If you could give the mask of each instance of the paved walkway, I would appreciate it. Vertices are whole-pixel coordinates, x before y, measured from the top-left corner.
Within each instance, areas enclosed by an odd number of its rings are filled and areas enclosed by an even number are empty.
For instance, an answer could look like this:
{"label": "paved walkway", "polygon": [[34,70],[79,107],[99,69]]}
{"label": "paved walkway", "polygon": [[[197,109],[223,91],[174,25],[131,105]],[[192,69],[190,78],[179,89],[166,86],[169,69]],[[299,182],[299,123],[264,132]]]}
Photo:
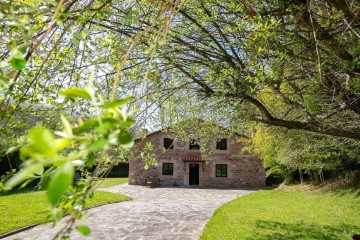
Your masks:
{"label": "paved walkway", "polygon": [[[239,196],[243,196],[252,192],[251,190],[217,189],[172,188],[156,188],[152,189],[140,186],[134,186],[126,184],[99,190],[125,194],[132,197],[134,201],[129,201],[101,206],[88,210],[88,216],[84,222],[79,224],[84,224],[90,227],[92,231],[89,237],[84,237],[75,231],[70,239],[106,239],[110,240],[119,239],[130,239],[128,240],[149,239],[154,240],[177,239],[181,240],[190,239],[198,239],[206,223],[215,210],[225,203]],[[29,239],[34,236],[40,239],[49,240],[57,230],[52,228],[48,225],[41,225],[4,239],[12,239],[16,238]]]}

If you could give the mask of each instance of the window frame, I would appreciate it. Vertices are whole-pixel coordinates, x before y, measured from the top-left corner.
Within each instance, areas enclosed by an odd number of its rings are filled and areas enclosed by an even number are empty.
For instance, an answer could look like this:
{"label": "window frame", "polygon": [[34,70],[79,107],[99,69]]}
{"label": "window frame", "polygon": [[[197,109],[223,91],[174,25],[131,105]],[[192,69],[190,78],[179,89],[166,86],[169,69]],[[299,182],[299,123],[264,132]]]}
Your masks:
{"label": "window frame", "polygon": [[189,144],[189,150],[200,150],[200,146],[199,141],[201,140],[195,139],[190,139]]}
{"label": "window frame", "polygon": [[[215,176],[218,177],[228,177],[228,164],[216,164],[215,167]],[[220,174],[218,174],[218,169],[220,169]],[[225,169],[225,173],[224,175],[224,171]]]}
{"label": "window frame", "polygon": [[[220,138],[222,139],[218,139],[216,143],[216,150],[221,151],[227,151],[228,149],[228,142],[227,140],[229,139],[225,138]],[[222,145],[220,145],[222,141],[225,141],[225,149],[221,149],[221,146],[224,146]]]}
{"label": "window frame", "polygon": [[[163,140],[163,146],[166,150],[170,149],[174,149],[174,139],[166,137],[164,137]],[[168,149],[165,145],[165,143],[169,141],[170,140],[173,142],[169,145]]]}
{"label": "window frame", "polygon": [[[174,168],[174,163],[163,163],[162,170],[162,175],[164,175],[173,176]],[[171,167],[169,170],[170,165]],[[171,168],[171,173],[170,171]]]}

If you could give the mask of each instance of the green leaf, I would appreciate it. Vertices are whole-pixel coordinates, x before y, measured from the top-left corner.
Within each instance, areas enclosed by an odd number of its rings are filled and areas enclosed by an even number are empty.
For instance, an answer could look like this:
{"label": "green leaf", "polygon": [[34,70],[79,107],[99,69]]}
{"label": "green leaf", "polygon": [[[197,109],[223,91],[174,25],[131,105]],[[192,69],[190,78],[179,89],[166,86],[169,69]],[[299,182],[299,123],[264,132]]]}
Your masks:
{"label": "green leaf", "polygon": [[18,54],[13,56],[12,56],[9,61],[10,65],[15,69],[20,71],[20,70],[24,69],[26,65],[26,61],[22,55]]}
{"label": "green leaf", "polygon": [[113,118],[109,118],[107,117],[103,119],[102,120],[103,124],[98,126],[97,129],[97,131],[102,132],[108,131],[108,130],[116,128],[117,120]]}
{"label": "green leaf", "polygon": [[62,26],[63,26],[63,22],[62,18],[59,17],[55,19],[55,20],[57,24],[57,25]]}
{"label": "green leaf", "polygon": [[29,152],[29,148],[27,147],[23,147],[20,149],[20,153],[19,156],[22,161],[26,160],[28,156]]}
{"label": "green leaf", "polygon": [[91,152],[98,151],[104,148],[107,142],[108,141],[104,138],[99,138],[101,139],[98,139],[91,144],[88,149]]}
{"label": "green leaf", "polygon": [[91,168],[94,166],[95,162],[95,153],[91,152],[89,152],[86,159],[86,167]]}
{"label": "green leaf", "polygon": [[121,147],[126,148],[131,148],[134,144],[133,138],[132,137],[130,133],[125,130],[122,130],[119,135],[119,142]]}
{"label": "green leaf", "polygon": [[88,35],[90,34],[90,31],[88,30],[84,30],[80,32],[80,34],[83,39]]}
{"label": "green leaf", "polygon": [[87,236],[91,233],[91,232],[90,228],[84,225],[80,225],[76,227],[77,229],[82,235]]}
{"label": "green leaf", "polygon": [[18,50],[21,54],[25,54],[27,49],[27,48],[26,44],[25,46],[22,46],[18,48]]}
{"label": "green leaf", "polygon": [[63,139],[55,139],[55,147],[56,151],[58,151],[62,150],[68,146],[70,143],[71,145],[71,140],[62,138]]}
{"label": "green leaf", "polygon": [[6,151],[6,155],[7,154],[14,152],[18,150],[20,146],[13,146],[7,149],[9,150]]}
{"label": "green leaf", "polygon": [[71,41],[74,46],[78,46],[80,43],[80,39],[79,41],[78,36],[74,36],[71,40]]}
{"label": "green leaf", "polygon": [[152,151],[153,151],[153,147],[151,143],[152,142],[146,142],[146,146],[147,150]]}
{"label": "green leaf", "polygon": [[48,187],[48,191],[47,194],[49,202],[53,205],[56,205],[59,201],[62,196],[71,184],[72,184],[74,176],[74,167],[70,161],[69,161],[64,164],[58,168],[55,174],[51,180]]}
{"label": "green leaf", "polygon": [[158,42],[158,45],[161,46],[165,44],[166,43],[166,39],[165,38],[161,38]]}
{"label": "green leaf", "polygon": [[28,167],[21,170],[16,174],[9,179],[5,184],[6,187],[12,188],[17,186],[28,179],[34,177],[35,175],[34,173],[38,172],[40,168],[42,168],[44,167],[40,164],[35,164],[28,166]]}
{"label": "green leaf", "polygon": [[135,122],[136,121],[132,118],[128,117],[125,122],[122,123],[122,127],[127,128],[132,126]]}
{"label": "green leaf", "polygon": [[34,128],[29,131],[28,138],[29,136],[30,147],[34,152],[51,157],[55,155],[56,153],[55,144],[55,140],[52,134],[48,129],[40,128]]}
{"label": "green leaf", "polygon": [[127,103],[133,100],[135,98],[131,96],[123,99],[116,100],[112,102],[107,103],[102,106],[102,108],[107,109],[115,108],[118,107],[122,106]]}
{"label": "green leaf", "polygon": [[35,178],[31,178],[22,183],[20,187],[18,188],[21,189],[27,186],[27,185],[35,180]]}
{"label": "green leaf", "polygon": [[73,97],[79,97],[87,99],[91,99],[92,97],[88,90],[87,89],[79,88],[69,88],[67,89],[62,91],[58,94],[61,96],[72,98]]}
{"label": "green leaf", "polygon": [[52,177],[48,174],[46,174],[42,176],[39,184],[40,184],[41,189],[44,190],[42,189],[47,189],[49,185],[51,178]]}
{"label": "green leaf", "polygon": [[138,24],[139,22],[139,12],[135,10],[130,9],[127,13],[125,17],[125,18],[129,23],[134,22],[132,23]]}
{"label": "green leaf", "polygon": [[78,127],[73,129],[73,133],[77,135],[85,132],[90,129],[99,125],[98,120],[94,119],[90,119],[86,121]]}
{"label": "green leaf", "polygon": [[63,124],[64,128],[64,130],[69,136],[70,138],[73,135],[72,128],[69,122],[64,116],[62,113],[60,116],[62,124]]}

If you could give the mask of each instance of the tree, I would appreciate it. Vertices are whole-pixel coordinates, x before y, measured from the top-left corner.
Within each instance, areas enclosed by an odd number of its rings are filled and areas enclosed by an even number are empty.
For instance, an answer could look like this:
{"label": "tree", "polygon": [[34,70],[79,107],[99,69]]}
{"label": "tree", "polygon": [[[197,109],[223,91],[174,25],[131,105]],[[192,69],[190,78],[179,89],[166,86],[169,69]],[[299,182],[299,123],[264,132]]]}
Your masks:
{"label": "tree", "polygon": [[[116,72],[116,76],[112,79],[114,86],[118,84],[120,72],[126,67],[126,62],[135,45],[152,29],[160,22],[167,20],[174,8],[171,1],[153,5],[147,1],[132,1],[122,4],[105,0],[79,1],[75,0],[63,1],[36,1],[4,2],[0,7],[0,16],[3,20],[0,26],[1,40],[0,49],[1,53],[0,88],[0,130],[3,141],[15,145],[10,148],[1,144],[0,149],[8,153],[19,150],[24,167],[7,181],[4,188],[8,189],[18,186],[23,187],[35,179],[40,179],[39,187],[47,190],[47,197],[53,209],[51,219],[56,224],[64,214],[70,214],[69,218],[54,239],[67,239],[76,219],[82,218],[86,199],[93,195],[95,179],[106,175],[106,170],[114,164],[108,153],[111,148],[118,147],[124,152],[134,144],[131,134],[126,130],[136,122],[129,116],[127,107],[134,97],[119,98],[129,93],[114,91],[109,87],[103,96],[100,83],[109,84],[106,73],[109,68]],[[138,31],[135,36],[114,40],[117,34],[100,31],[98,27],[93,27],[91,23],[121,13],[120,22],[139,25],[137,7],[148,6],[155,16],[144,17],[150,26]],[[102,47],[108,44],[114,45],[123,56],[107,60],[103,54],[113,54]],[[42,117],[35,125],[28,120],[33,120],[32,111],[37,114],[40,110],[52,112],[54,116]],[[84,179],[76,183],[73,182],[75,170],[81,171]],[[78,226],[78,231],[87,236],[91,231],[85,226]],[[101,73],[106,76],[94,78]],[[106,38],[99,46],[98,41]],[[0,185],[2,191],[3,175]],[[94,65],[100,69],[94,70]],[[70,116],[77,118],[69,120]]]}
{"label": "tree", "polygon": [[220,3],[219,1],[188,1],[173,21],[167,43],[155,56],[159,63],[154,67],[163,77],[161,82],[151,85],[162,92],[178,91],[179,95],[187,98],[190,93],[195,95],[200,107],[212,108],[212,112],[226,109],[223,113],[236,124],[245,119],[290,129],[297,129],[334,136],[359,139],[360,135],[358,126],[359,118],[359,46],[358,22],[359,2],[355,1],[316,1],[244,1]]}
{"label": "tree", "polygon": [[[358,159],[359,152],[358,141],[350,139],[335,139],[329,136],[318,136],[299,130],[286,130],[282,128],[276,127],[254,126],[255,131],[252,137],[242,140],[246,144],[245,151],[249,151],[263,159],[264,166],[268,169],[267,176],[275,173],[284,176],[287,181],[303,181],[304,174],[314,183],[322,183],[326,180],[341,176],[350,171],[358,171],[360,166]],[[294,173],[300,177],[294,179]]]}
{"label": "tree", "polygon": [[[56,147],[48,145],[47,141],[66,140],[71,132],[84,128],[89,137],[86,142],[79,142],[77,134],[71,135],[71,140],[91,152],[91,148],[102,150],[117,136],[131,142],[129,135],[125,128],[134,122],[121,115],[116,109],[123,101],[125,96],[134,95],[135,99],[126,106],[125,112],[140,109],[131,116],[137,119],[140,127],[151,116],[156,116],[165,121],[178,122],[183,118],[196,117],[224,124],[234,131],[246,132],[248,122],[253,121],[269,125],[338,137],[360,140],[359,117],[360,111],[359,86],[359,14],[360,0],[253,0],[225,1],[138,0],[118,1],[104,0],[18,1],[2,0],[0,8],[0,66],[0,132],[6,142],[15,143],[17,137],[30,127],[27,121],[31,112],[35,114],[46,104],[52,105],[46,111],[52,113],[38,122],[44,127],[36,127],[20,141],[23,154],[30,157],[30,176],[50,176],[42,170],[47,160],[51,164],[57,163],[52,157],[60,155],[69,156],[75,149],[66,144]],[[65,157],[62,165],[53,165],[52,174],[64,176],[67,183],[62,186],[63,190],[71,185],[69,180],[74,168],[67,163],[75,159]],[[54,139],[52,131],[60,129],[67,134]],[[89,121],[70,119],[77,112]],[[87,161],[93,155],[84,153],[82,157]],[[35,136],[42,136],[42,142],[38,143]],[[22,171],[19,175],[18,180],[25,176]],[[61,90],[64,98],[57,95]],[[116,129],[120,124],[123,131]],[[101,97],[94,97],[94,91]],[[54,202],[62,196],[55,196]],[[64,112],[60,118],[58,112]]]}
{"label": "tree", "polygon": [[[121,3],[105,1],[93,2],[84,8],[76,1],[66,2],[64,12],[59,12],[58,23],[51,29],[52,37],[48,39],[47,48],[43,47],[37,52],[38,67],[34,64],[19,82],[16,71],[11,75],[13,80],[9,89],[15,99],[15,106],[33,95],[31,102],[41,101],[56,102],[55,91],[64,85],[84,85],[84,80],[92,73],[95,77],[93,82],[104,96],[113,96],[117,89],[135,93],[139,99],[135,104],[144,111],[139,113],[139,118],[145,119],[152,112],[166,104],[173,96],[179,107],[187,108],[186,99],[190,92],[198,106],[214,109],[225,109],[227,121],[238,125],[239,119],[246,119],[291,129],[299,129],[316,133],[358,139],[360,135],[357,125],[359,119],[358,48],[358,1],[299,1],[244,1],[223,3],[213,0],[205,2],[200,1],[176,2],[171,1],[156,5],[149,1]],[[40,77],[45,80],[47,96],[35,94]],[[10,59],[16,64],[21,49],[18,44],[12,43],[16,50]],[[33,31],[40,33],[39,38],[46,34],[38,21]],[[14,110],[2,112],[4,118],[12,118]],[[117,63],[122,59],[126,60],[121,68],[121,75]],[[130,45],[133,51],[130,55],[123,49]],[[137,37],[143,31],[147,33],[146,37]],[[20,94],[32,90],[34,94]],[[131,46],[133,39],[139,44]],[[14,37],[19,32],[16,27]],[[9,76],[5,70],[3,76]],[[12,105],[7,104],[7,111]],[[76,106],[83,111],[87,109]],[[32,55],[33,50],[26,53]]]}

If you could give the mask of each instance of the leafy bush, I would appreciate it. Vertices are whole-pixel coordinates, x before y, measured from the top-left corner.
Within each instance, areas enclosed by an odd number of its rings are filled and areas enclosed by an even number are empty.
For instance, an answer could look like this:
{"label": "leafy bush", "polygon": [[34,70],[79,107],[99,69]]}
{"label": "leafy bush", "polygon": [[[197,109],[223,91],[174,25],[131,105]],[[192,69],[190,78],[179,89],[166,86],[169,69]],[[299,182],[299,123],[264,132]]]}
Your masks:
{"label": "leafy bush", "polygon": [[121,178],[128,177],[129,171],[129,163],[121,162],[113,166],[111,170],[107,176],[107,177],[114,178]]}
{"label": "leafy bush", "polygon": [[289,131],[276,127],[266,128],[258,125],[251,139],[244,140],[246,147],[243,149],[258,155],[264,162],[265,167],[268,169],[267,174],[269,183],[280,181],[279,174],[288,182],[298,182],[309,181],[316,184],[322,183],[327,179],[333,179],[354,170],[360,170],[360,162],[357,158],[360,154],[359,142],[353,140],[315,135],[295,130]]}

